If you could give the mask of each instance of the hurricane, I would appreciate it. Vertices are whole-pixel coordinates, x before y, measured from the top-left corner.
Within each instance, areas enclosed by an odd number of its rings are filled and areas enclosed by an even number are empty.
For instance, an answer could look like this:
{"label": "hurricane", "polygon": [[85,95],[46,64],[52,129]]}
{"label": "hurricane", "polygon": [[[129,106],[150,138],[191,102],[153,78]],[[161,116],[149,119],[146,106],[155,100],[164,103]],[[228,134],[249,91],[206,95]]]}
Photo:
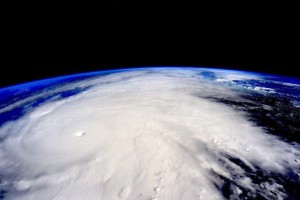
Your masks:
{"label": "hurricane", "polygon": [[300,130],[299,120],[300,112],[299,100],[300,92],[300,82],[283,79],[269,75],[230,70],[197,68],[163,68],[128,69],[75,75],[9,87],[0,89],[0,199],[50,199],[54,200],[73,199],[106,199],[110,200],[127,199],[163,200],[169,199],[298,199],[300,182],[300,147],[298,138]]}

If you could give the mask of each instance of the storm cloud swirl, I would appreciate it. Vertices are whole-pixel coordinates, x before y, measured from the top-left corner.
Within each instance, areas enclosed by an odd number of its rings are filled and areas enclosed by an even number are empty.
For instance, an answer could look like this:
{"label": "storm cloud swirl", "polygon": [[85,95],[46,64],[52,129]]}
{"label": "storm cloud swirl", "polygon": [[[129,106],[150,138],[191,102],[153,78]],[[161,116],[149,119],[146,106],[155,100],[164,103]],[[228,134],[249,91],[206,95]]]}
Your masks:
{"label": "storm cloud swirl", "polygon": [[[299,183],[300,150],[297,142],[288,142],[279,137],[269,133],[250,119],[246,112],[231,107],[214,99],[229,99],[237,101],[252,101],[244,99],[242,90],[234,89],[229,85],[223,84],[224,80],[240,80],[260,78],[253,75],[224,73],[224,78],[216,81],[216,77],[209,74],[208,78],[202,77],[196,69],[153,69],[127,70],[103,76],[96,76],[68,83],[45,90],[3,106],[0,110],[0,116],[16,108],[31,105],[21,117],[4,122],[0,128],[0,190],[2,199],[51,199],[55,200],[66,199],[192,199],[222,199],[227,198],[236,199],[246,196],[250,198],[283,199],[288,195],[285,186],[276,177],[291,177],[293,183]],[[36,106],[31,104],[46,95],[51,96],[51,100],[45,100]],[[78,90],[71,95],[61,98],[54,96],[63,92]],[[257,180],[257,176],[266,178]]]}

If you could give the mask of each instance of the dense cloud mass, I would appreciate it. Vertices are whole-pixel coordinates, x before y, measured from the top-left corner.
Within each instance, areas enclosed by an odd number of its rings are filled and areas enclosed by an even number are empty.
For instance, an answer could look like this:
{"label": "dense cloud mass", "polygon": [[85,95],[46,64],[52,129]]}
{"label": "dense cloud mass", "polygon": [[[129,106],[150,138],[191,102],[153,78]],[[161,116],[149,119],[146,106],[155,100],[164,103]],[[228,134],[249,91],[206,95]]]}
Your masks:
{"label": "dense cloud mass", "polygon": [[[22,117],[3,123],[0,129],[0,186],[4,199],[51,199],[55,200],[66,199],[218,199],[224,198],[221,191],[223,179],[232,180],[230,199],[238,198],[246,190],[253,199],[258,194],[266,198],[282,199],[287,197],[284,188],[280,183],[267,181],[258,183],[245,171],[245,167],[254,173],[259,169],[267,173],[272,173],[284,176],[291,173],[299,176],[300,153],[298,143],[288,143],[276,136],[268,134],[266,130],[249,120],[247,114],[212,99],[223,98],[248,101],[242,98],[242,90],[235,89],[222,82],[230,80],[260,79],[258,75],[229,72],[221,78],[213,77],[216,81],[198,76],[199,72],[191,69],[174,69],[127,70],[102,76],[97,76],[73,82],[45,90],[0,108],[0,114],[34,101],[43,96],[77,89],[81,91],[66,98],[54,98],[28,110]],[[232,162],[232,158],[238,159],[242,165]]]}

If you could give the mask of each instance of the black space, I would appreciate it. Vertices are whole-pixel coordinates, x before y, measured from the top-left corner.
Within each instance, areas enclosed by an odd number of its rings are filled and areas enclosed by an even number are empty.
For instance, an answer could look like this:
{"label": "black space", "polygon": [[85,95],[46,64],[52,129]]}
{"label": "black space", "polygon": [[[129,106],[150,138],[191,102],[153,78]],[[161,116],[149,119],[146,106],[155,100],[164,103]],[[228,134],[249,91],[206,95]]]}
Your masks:
{"label": "black space", "polygon": [[271,4],[265,5],[259,4],[215,3],[211,5],[168,2],[164,3],[141,3],[141,1],[120,1],[112,1],[111,5],[54,4],[39,4],[8,5],[2,29],[5,34],[2,57],[0,83],[1,87],[24,82],[62,75],[115,68],[159,66],[192,66],[215,67],[264,72],[295,77],[300,77],[299,69],[300,65],[299,56],[299,31],[297,31],[297,19],[299,19],[299,13],[294,5]]}

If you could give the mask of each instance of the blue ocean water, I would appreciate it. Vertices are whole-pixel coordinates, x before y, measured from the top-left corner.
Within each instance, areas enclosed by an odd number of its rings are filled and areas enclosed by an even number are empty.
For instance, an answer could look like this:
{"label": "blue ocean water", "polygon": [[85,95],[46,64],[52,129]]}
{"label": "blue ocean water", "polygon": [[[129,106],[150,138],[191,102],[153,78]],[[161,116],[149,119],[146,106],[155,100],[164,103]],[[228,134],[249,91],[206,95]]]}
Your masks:
{"label": "blue ocean water", "polygon": [[[16,120],[22,117],[28,112],[34,108],[51,101],[55,101],[75,95],[89,89],[89,87],[85,87],[75,88],[68,90],[61,91],[55,92],[55,88],[56,89],[64,85],[84,80],[119,72],[124,70],[111,70],[107,71],[103,71],[87,73],[58,77],[26,83],[12,86],[0,89],[0,126],[6,122]],[[1,110],[13,104],[17,102],[17,105],[6,111]],[[31,100],[30,97],[34,97]]]}

